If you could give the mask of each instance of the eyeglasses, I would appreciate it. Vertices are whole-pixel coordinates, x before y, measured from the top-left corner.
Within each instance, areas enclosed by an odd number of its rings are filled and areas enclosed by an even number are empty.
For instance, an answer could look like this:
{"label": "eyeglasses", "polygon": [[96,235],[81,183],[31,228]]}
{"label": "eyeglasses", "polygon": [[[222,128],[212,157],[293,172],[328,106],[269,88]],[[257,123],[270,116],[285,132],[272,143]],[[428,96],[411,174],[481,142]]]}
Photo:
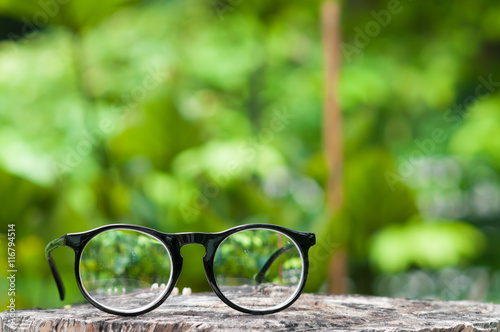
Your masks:
{"label": "eyeglasses", "polygon": [[231,307],[242,312],[253,314],[270,314],[285,309],[298,299],[305,285],[309,267],[308,251],[315,243],[315,234],[299,232],[275,225],[265,224],[251,224],[239,226],[219,233],[185,233],[169,234],[141,226],[122,224],[113,224],[94,229],[86,232],[67,234],[49,243],[46,248],[46,255],[62,301],[65,294],[63,283],[51,255],[52,251],[61,246],[71,247],[75,253],[75,273],[78,286],[85,299],[99,309],[109,313],[127,316],[138,315],[151,311],[161,305],[171,293],[181,273],[183,258],[180,251],[181,247],[188,244],[202,244],[206,251],[203,259],[206,276],[212,289],[222,301]]}

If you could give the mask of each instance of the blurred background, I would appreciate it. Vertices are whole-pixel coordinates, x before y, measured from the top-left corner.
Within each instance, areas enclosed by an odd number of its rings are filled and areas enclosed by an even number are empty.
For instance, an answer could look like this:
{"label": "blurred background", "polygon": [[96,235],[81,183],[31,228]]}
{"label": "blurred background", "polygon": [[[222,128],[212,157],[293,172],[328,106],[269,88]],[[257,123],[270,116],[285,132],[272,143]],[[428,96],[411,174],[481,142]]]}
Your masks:
{"label": "blurred background", "polygon": [[[500,2],[492,0],[442,2],[430,1],[346,1],[340,3],[340,65],[338,88],[341,136],[341,172],[332,175],[324,145],[325,72],[320,1],[209,0],[163,0],[135,1],[113,0],[0,0],[0,247],[1,309],[7,306],[7,224],[16,224],[17,306],[49,308],[84,301],[75,283],[72,251],[65,247],[53,252],[67,289],[67,299],[61,303],[43,251],[47,243],[63,234],[84,231],[109,223],[123,222],[149,226],[165,232],[205,231],[214,233],[242,223],[265,222],[317,233],[317,244],[310,253],[311,267],[306,292],[339,292],[451,300],[467,299],[500,302]],[[209,291],[202,265],[203,248],[183,247],[184,267],[178,286]],[[328,177],[337,176],[342,197],[338,206],[327,208]]]}

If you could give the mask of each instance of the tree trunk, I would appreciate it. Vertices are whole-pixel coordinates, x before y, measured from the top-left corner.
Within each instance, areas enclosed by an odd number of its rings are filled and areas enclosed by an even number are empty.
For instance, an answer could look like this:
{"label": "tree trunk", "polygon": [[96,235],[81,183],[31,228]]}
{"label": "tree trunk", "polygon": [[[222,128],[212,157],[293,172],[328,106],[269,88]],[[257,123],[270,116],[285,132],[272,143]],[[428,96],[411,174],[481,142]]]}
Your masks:
{"label": "tree trunk", "polygon": [[[342,172],[343,160],[342,137],[342,119],[338,96],[338,78],[340,67],[340,60],[341,56],[340,49],[340,6],[338,2],[329,1],[324,3],[322,7],[322,29],[324,50],[325,66],[325,94],[324,125],[323,129],[324,133],[324,146],[328,169],[327,192],[327,209],[330,214],[333,215],[340,210],[342,203]],[[347,292],[345,282],[347,275],[347,249],[342,245],[334,251],[330,259],[328,275],[328,292],[332,294],[342,294]]]}
{"label": "tree trunk", "polygon": [[500,305],[475,302],[452,302],[412,300],[357,296],[335,296],[303,294],[299,300],[289,308],[276,314],[257,316],[241,313],[228,307],[212,293],[203,293],[186,296],[171,296],[163,305],[149,313],[133,317],[122,317],[105,313],[89,305],[80,305],[65,309],[37,310],[17,310],[11,319],[7,311],[0,314],[0,331],[62,331],[104,331],[108,332],[115,331],[263,331],[401,331],[437,332],[454,331],[500,331]]}

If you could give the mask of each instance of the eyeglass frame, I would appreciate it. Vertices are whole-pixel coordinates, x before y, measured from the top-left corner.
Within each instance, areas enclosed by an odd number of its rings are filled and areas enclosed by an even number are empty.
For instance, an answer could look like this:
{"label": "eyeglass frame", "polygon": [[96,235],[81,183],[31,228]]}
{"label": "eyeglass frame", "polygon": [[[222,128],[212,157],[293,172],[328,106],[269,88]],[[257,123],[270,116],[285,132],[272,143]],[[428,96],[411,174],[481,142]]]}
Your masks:
{"label": "eyeglass frame", "polygon": [[[152,311],[164,303],[174,288],[180,276],[182,270],[183,260],[181,249],[184,245],[193,244],[199,244],[205,247],[205,254],[203,258],[205,274],[212,290],[226,305],[238,311],[250,314],[259,315],[276,313],[289,307],[299,298],[305,286],[308,275],[309,265],[308,251],[316,242],[315,234],[292,230],[278,225],[258,223],[259,224],[248,224],[237,226],[221,232],[213,233],[194,232],[184,233],[166,233],[147,227],[130,224],[112,224],[103,226],[84,232],[66,234],[52,241],[46,246],[45,254],[58,289],[61,301],[65,298],[65,288],[52,256],[52,251],[62,246],[72,248],[75,254],[75,276],[79,290],[87,301],[98,309],[108,313],[124,316],[136,316]],[[170,280],[164,295],[148,305],[143,310],[131,312],[131,310],[121,311],[104,306],[94,300],[83,286],[80,273],[80,265],[81,257],[86,246],[92,239],[103,232],[116,229],[130,230],[140,232],[153,237],[161,242],[166,248],[170,256],[172,266]],[[302,277],[294,295],[283,304],[275,306],[269,309],[255,310],[239,306],[229,300],[222,292],[217,284],[213,268],[213,264],[216,252],[221,243],[230,236],[236,233],[253,229],[264,229],[279,232],[290,238],[298,249],[302,259]],[[273,261],[282,254],[288,251],[283,247],[272,255],[257,275],[262,277]]]}

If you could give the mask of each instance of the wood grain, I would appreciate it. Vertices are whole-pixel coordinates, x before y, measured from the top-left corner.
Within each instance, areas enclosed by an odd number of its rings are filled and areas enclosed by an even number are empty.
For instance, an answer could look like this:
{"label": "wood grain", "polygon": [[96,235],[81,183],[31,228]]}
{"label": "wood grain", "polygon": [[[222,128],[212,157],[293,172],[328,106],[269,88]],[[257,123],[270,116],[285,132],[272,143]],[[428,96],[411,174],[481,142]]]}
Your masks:
{"label": "wood grain", "polygon": [[35,310],[18,310],[14,319],[7,318],[7,312],[0,313],[0,331],[85,331],[89,332],[106,331],[237,331],[416,331],[422,332],[431,331],[461,331],[465,332],[480,331],[500,331],[500,305],[475,302],[453,302],[412,300],[357,296],[334,296],[305,294],[291,307],[277,314],[258,316],[243,314],[226,306],[212,293],[202,293],[186,296],[175,296],[170,298],[159,308],[147,314],[134,317],[122,317],[104,313],[89,305],[80,305],[65,309]]}

